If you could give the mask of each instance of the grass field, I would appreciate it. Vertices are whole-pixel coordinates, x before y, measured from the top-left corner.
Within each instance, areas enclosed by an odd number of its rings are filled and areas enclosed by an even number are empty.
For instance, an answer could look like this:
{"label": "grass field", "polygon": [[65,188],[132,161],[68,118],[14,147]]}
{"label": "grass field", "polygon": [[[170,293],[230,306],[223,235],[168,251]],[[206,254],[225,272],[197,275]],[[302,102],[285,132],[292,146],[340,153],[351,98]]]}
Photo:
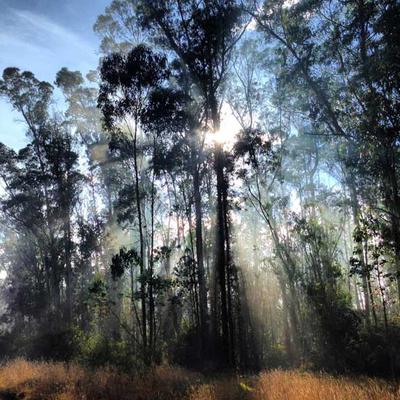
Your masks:
{"label": "grass field", "polygon": [[387,400],[400,399],[400,386],[375,379],[360,378],[356,380],[292,371],[276,371],[265,372],[253,377],[220,377],[213,380],[180,368],[164,366],[158,367],[144,376],[128,376],[109,369],[99,369],[90,371],[74,364],[35,362],[29,362],[22,359],[16,359],[0,366],[0,399],[10,400],[14,399],[41,400],[49,399],[56,400],[174,400],[182,399],[193,400],[235,400],[239,399],[266,400]]}

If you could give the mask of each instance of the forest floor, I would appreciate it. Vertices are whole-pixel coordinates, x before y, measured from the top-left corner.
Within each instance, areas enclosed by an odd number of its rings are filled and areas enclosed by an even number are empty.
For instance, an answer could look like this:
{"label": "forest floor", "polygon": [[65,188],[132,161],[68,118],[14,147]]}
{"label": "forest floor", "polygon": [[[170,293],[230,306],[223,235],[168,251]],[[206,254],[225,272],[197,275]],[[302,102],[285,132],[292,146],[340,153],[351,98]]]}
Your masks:
{"label": "forest floor", "polygon": [[32,400],[170,400],[237,400],[241,399],[258,400],[385,400],[400,399],[400,385],[386,382],[381,380],[365,378],[354,379],[346,378],[337,378],[324,374],[314,374],[297,371],[269,371],[253,377],[233,376],[223,376],[213,379],[179,368],[164,366],[158,367],[144,376],[131,377],[109,369],[88,370],[76,364],[33,362],[19,359],[0,365],[0,399],[5,400],[21,399]]}

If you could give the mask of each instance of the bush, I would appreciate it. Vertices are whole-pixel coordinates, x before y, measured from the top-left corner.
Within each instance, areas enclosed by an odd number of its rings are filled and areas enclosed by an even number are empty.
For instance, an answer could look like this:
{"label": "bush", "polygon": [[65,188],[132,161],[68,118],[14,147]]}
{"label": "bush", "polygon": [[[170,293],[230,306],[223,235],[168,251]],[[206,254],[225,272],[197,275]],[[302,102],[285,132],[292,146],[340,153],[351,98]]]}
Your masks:
{"label": "bush", "polygon": [[134,353],[132,344],[131,344],[124,340],[112,340],[100,334],[86,334],[81,331],[77,330],[75,332],[75,359],[81,363],[90,367],[113,366],[119,369],[119,370],[128,372],[134,370],[143,369],[144,365]]}
{"label": "bush", "polygon": [[0,351],[3,358],[22,357],[30,359],[41,359],[57,361],[67,361],[73,359],[75,352],[74,335],[74,331],[69,329],[53,332],[39,332],[29,335],[23,333],[19,334],[15,332],[7,332],[0,336]]}

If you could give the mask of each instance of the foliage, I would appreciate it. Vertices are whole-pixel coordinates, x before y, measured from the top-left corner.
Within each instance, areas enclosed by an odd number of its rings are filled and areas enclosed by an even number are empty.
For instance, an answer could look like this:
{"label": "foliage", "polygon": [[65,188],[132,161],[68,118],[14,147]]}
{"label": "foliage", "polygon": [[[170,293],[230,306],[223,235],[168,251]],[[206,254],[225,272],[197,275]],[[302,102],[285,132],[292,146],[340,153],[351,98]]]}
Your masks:
{"label": "foliage", "polygon": [[[400,374],[400,362],[396,352],[400,336],[399,4],[395,0],[112,0],[93,27],[101,39],[99,67],[87,74],[64,67],[56,75],[54,85],[40,80],[31,72],[12,67],[5,69],[0,80],[0,96],[18,113],[26,133],[26,143],[17,150],[0,143],[1,349],[4,355],[61,360],[75,359],[91,368],[117,368],[130,373],[135,370],[149,373],[141,378],[105,372],[102,389],[124,396],[173,398],[271,398],[266,386],[276,387],[277,397],[283,392],[313,398],[315,385],[328,397],[342,384],[344,399],[356,393],[361,399],[375,392],[390,397],[377,382],[363,388],[345,379],[277,371],[243,381],[228,378],[215,382],[172,368],[157,392],[157,365],[170,362],[204,370],[259,371],[266,368],[286,367],[397,377]],[[77,384],[69,392],[65,382],[70,378],[63,365],[54,364],[68,378],[50,382],[51,391],[60,383],[60,395],[95,398],[100,396],[93,382],[98,372],[78,368],[76,374],[89,381],[89,390],[81,391]],[[49,371],[50,365],[20,362],[20,368]],[[112,382],[127,386],[126,394]]]}

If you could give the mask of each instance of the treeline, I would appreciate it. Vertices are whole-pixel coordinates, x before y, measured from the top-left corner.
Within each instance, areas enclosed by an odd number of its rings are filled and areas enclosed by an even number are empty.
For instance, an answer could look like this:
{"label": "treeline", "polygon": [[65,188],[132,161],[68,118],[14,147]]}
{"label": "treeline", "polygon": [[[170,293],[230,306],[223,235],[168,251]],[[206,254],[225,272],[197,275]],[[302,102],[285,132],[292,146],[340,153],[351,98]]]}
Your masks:
{"label": "treeline", "polygon": [[[248,371],[280,366],[299,366],[384,375],[399,373],[400,258],[399,139],[400,7],[397,1],[335,0],[268,1],[114,0],[93,26],[101,39],[99,68],[86,75],[63,68],[56,74],[54,86],[16,68],[4,69],[0,92],[20,115],[26,126],[27,146],[17,151],[1,145],[0,160],[2,226],[1,263],[6,274],[2,288],[4,308],[1,342],[3,354],[78,360],[94,365],[110,363],[129,369],[166,361],[196,368],[237,368]],[[55,90],[63,95],[62,111],[54,111]],[[225,131],[234,118],[240,130]]]}

